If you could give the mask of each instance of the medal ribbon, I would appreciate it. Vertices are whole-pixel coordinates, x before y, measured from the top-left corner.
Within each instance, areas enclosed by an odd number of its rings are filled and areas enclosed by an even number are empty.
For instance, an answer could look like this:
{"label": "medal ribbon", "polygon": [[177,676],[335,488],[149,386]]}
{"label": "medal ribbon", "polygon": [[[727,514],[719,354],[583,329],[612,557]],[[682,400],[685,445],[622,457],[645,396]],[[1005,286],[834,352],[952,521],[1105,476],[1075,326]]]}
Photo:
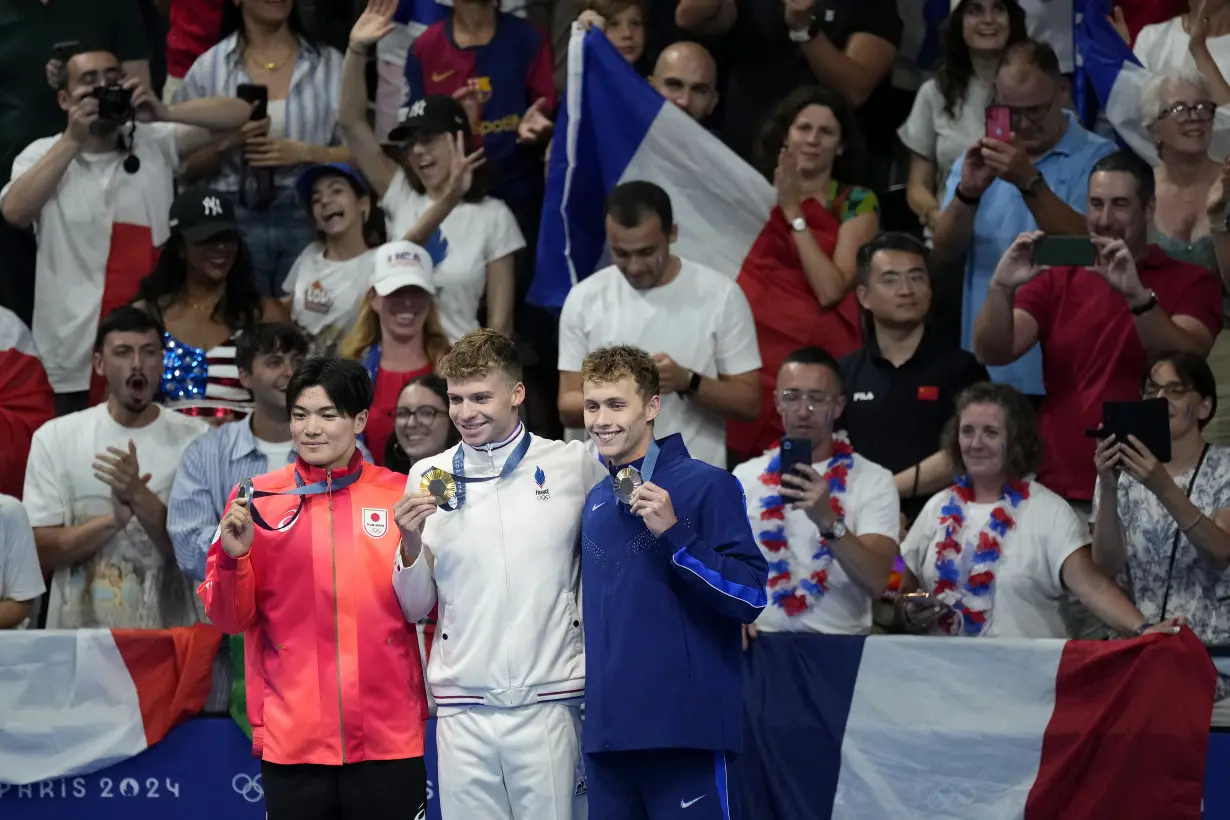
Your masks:
{"label": "medal ribbon", "polygon": [[456,486],[456,498],[450,505],[440,505],[445,509],[450,511],[458,509],[463,505],[465,497],[465,484],[470,483],[482,483],[501,479],[512,473],[524,458],[530,446],[530,434],[526,430],[521,440],[506,461],[498,475],[482,477],[465,477],[464,472],[464,445],[459,445],[453,457],[452,472]]}
{"label": "medal ribbon", "polygon": [[[294,475],[297,487],[293,490],[277,491],[253,490],[251,477],[240,480],[241,490],[249,500],[248,504],[254,523],[267,531],[282,531],[294,524],[302,510],[305,497],[343,489],[356,482],[363,472],[361,463],[350,473],[332,482],[324,480],[306,484],[296,468]],[[290,520],[280,527],[270,526],[259,512],[254,502],[256,499],[271,496],[299,496],[299,502]]]}
{"label": "medal ribbon", "polygon": [[[650,444],[642,463],[641,469],[636,472],[640,475],[643,484],[651,481],[660,453],[660,448],[656,440],[651,438]],[[619,485],[618,474],[622,469],[611,474],[611,479],[618,501]],[[608,464],[608,470],[616,470],[615,464]],[[626,469],[636,469],[634,468],[622,468]]]}

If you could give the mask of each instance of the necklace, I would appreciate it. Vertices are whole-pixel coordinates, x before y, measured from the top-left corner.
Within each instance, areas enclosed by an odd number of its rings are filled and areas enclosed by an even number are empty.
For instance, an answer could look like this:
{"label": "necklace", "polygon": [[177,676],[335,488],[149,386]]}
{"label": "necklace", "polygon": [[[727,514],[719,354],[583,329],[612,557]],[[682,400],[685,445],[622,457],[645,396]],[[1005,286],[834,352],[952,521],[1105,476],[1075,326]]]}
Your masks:
{"label": "necklace", "polygon": [[979,636],[989,623],[994,597],[995,571],[1002,554],[1001,540],[1017,523],[1008,510],[1014,511],[1031,495],[1028,481],[1010,482],[1003,487],[999,504],[993,509],[974,546],[974,552],[963,584],[957,561],[964,550],[960,538],[966,519],[965,505],[975,500],[969,476],[960,476],[952,487],[947,501],[940,509],[941,540],[936,548],[935,566],[937,579],[932,595],[952,608],[939,624],[950,635]]}
{"label": "necklace", "polygon": [[[833,556],[823,536],[819,537],[817,548],[811,557],[812,565],[807,568],[799,568],[792,565],[784,525],[786,508],[780,492],[781,480],[780,451],[775,450],[760,478],[761,485],[779,490],[762,498],[757,533],[757,541],[768,559],[768,579],[766,584],[772,603],[793,618],[807,611],[828,592],[829,577]],[[854,451],[843,431],[834,435],[833,455],[825,466],[824,475],[829,491],[829,502],[834,513],[840,519],[844,519],[844,510],[839,497],[846,492],[848,474],[854,463]]]}
{"label": "necklace", "polygon": [[289,59],[295,54],[296,49],[293,45],[280,61],[266,61],[249,52],[245,52],[245,56],[259,66],[271,73],[275,72],[286,64]]}

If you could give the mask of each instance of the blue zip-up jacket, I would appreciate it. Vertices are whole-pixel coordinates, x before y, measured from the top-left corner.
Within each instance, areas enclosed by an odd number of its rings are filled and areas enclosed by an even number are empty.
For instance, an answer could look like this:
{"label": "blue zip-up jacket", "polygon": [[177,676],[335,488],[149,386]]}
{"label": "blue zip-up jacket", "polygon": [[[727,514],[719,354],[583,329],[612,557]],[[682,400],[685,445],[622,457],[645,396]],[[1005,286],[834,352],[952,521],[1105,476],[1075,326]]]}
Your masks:
{"label": "blue zip-up jacket", "polygon": [[601,481],[590,491],[582,515],[582,582],[587,684],[583,744],[586,753],[662,748],[740,751],[742,742],[741,624],[754,622],[766,604],[766,564],[749,526],[741,485],[731,474],[690,457],[678,434],[659,441],[660,453],[650,481],[668,492],[678,521],[660,538],[655,538],[642,519],[616,500],[612,481]]}

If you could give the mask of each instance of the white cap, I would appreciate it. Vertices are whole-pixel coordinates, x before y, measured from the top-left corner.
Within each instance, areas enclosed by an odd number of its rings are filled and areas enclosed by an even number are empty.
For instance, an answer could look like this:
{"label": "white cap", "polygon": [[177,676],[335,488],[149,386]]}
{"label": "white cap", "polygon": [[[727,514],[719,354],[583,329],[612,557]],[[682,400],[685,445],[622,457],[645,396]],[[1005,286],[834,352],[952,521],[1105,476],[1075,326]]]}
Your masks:
{"label": "white cap", "polygon": [[436,291],[433,278],[433,263],[428,253],[423,247],[409,241],[397,241],[385,244],[376,249],[376,253],[371,285],[379,296],[387,296],[401,288],[409,286],[418,286],[434,296]]}

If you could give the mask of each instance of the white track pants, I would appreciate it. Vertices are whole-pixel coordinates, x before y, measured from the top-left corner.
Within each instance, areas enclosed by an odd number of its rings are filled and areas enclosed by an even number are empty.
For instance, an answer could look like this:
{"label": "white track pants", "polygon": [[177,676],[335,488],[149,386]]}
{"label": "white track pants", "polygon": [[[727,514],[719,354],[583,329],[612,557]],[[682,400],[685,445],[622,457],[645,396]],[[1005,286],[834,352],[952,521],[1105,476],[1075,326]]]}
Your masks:
{"label": "white track pants", "polygon": [[580,745],[581,726],[578,707],[551,703],[511,708],[475,707],[437,719],[438,780],[442,820],[587,820],[587,811]]}

